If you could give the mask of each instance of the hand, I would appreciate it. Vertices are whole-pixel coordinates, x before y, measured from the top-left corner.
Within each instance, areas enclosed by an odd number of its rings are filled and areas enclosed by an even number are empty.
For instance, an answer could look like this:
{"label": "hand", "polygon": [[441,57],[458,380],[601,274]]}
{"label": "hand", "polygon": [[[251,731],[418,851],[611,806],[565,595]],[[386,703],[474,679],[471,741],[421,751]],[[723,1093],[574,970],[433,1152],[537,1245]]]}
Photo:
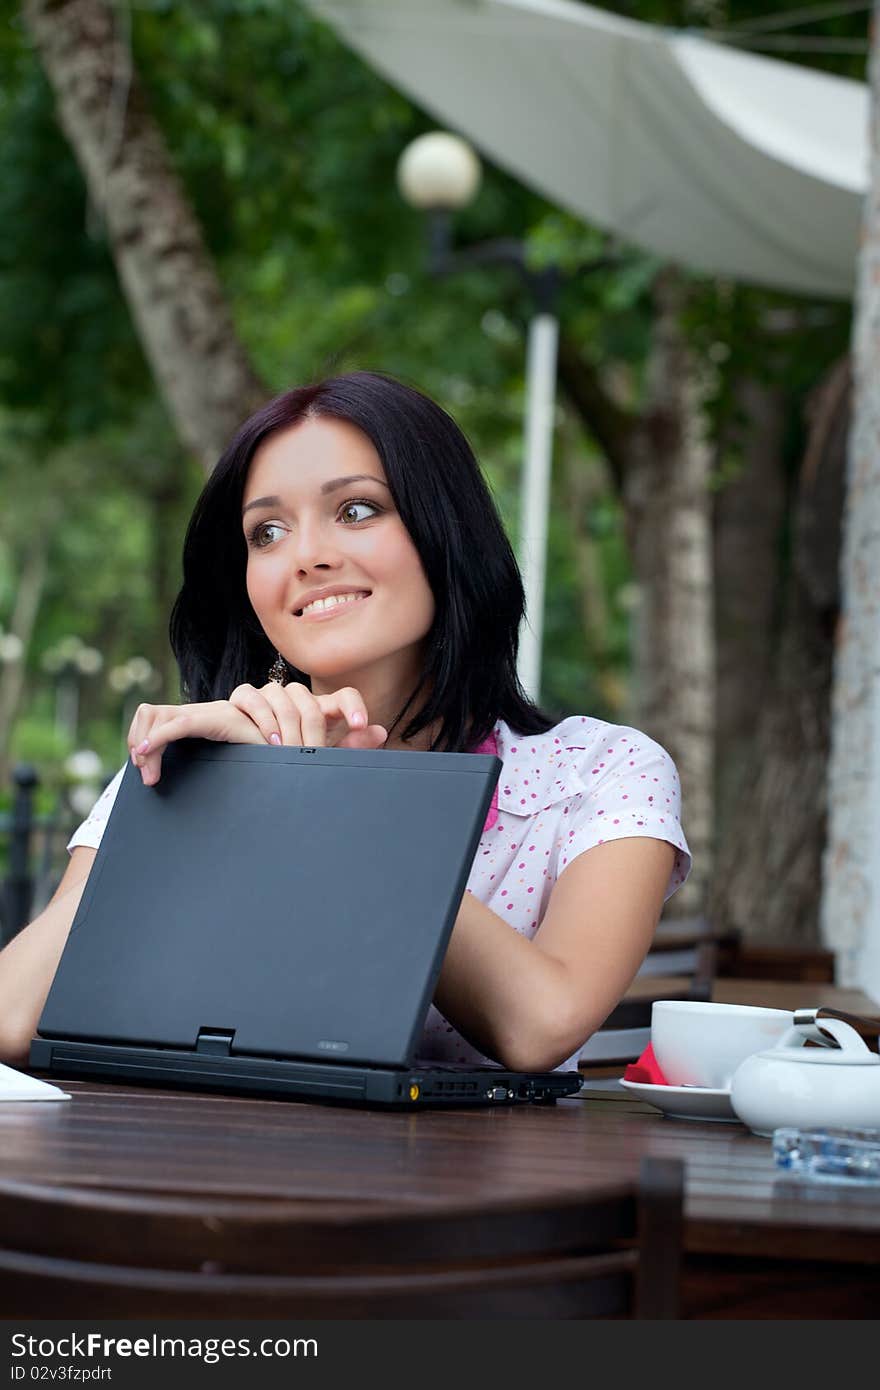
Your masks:
{"label": "hand", "polygon": [[266,742],[298,746],[329,746],[365,749],[380,748],[387,739],[387,731],[383,726],[369,723],[366,705],[358,690],[348,687],[329,694],[316,696],[303,684],[294,682],[284,686],[270,681],[259,689],[247,684],[237,687],[229,697],[229,703],[251,719]]}
{"label": "hand", "polygon": [[140,770],[145,785],[152,785],[159,781],[162,753],[169,743],[185,738],[202,738],[220,742],[262,744],[266,741],[253,721],[227,701],[220,701],[175,705],[159,705],[141,704],[136,711],[130,727],[127,741],[132,761]]}
{"label": "hand", "polygon": [[359,693],[351,688],[316,698],[302,685],[283,687],[274,682],[258,690],[248,685],[237,687],[228,700],[181,705],[139,705],[129,730],[128,745],[134,765],[140,768],[144,785],[154,785],[160,778],[162,752],[170,742],[195,737],[221,742],[249,744],[284,743],[296,746],[332,746],[378,748],[387,740],[387,731],[381,725],[368,725],[365,705]]}

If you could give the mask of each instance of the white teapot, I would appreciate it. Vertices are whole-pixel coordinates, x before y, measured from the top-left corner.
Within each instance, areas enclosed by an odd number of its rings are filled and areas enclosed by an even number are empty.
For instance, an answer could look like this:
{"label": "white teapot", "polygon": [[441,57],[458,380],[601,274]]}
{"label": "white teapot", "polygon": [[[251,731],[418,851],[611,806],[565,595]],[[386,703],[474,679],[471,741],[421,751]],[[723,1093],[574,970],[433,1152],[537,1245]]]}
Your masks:
{"label": "white teapot", "polygon": [[[880,1057],[871,1052],[857,1031],[838,1014],[828,1009],[796,1010],[793,1025],[773,1048],[752,1054],[739,1065],[731,1080],[731,1104],[738,1118],[757,1134],[769,1137],[777,1127],[814,1128],[880,1128]],[[823,1045],[805,1050],[803,1044],[809,1040]],[[853,1020],[870,1029],[868,1020]]]}

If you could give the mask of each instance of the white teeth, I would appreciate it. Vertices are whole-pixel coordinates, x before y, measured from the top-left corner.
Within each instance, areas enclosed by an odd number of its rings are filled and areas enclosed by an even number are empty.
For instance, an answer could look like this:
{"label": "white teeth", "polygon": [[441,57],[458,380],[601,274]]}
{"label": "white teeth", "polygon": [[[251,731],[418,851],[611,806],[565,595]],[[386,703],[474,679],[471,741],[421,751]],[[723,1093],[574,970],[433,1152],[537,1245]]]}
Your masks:
{"label": "white teeth", "polygon": [[343,595],[333,595],[323,599],[316,600],[305,607],[302,611],[303,615],[310,612],[317,611],[335,606],[339,604],[350,602],[366,597],[367,595],[363,593],[351,593]]}

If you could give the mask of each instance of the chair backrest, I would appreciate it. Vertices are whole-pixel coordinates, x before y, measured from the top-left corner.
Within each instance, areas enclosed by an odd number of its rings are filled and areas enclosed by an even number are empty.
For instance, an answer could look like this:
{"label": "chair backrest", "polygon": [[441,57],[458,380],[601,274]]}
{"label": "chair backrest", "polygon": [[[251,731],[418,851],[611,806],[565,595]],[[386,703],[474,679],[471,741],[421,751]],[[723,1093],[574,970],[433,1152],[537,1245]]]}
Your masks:
{"label": "chair backrest", "polygon": [[650,950],[635,978],[642,980],[660,976],[669,977],[688,976],[689,998],[709,998],[718,958],[718,943],[708,919],[702,915],[683,918],[665,918],[658,924]]}
{"label": "chair backrest", "polygon": [[675,1317],[679,1314],[683,1172],[679,1160],[644,1159],[638,1185],[626,1184],[582,1197],[569,1194],[445,1212],[380,1210],[286,1202],[232,1203],[33,1190],[20,1185],[0,1185],[0,1301],[5,1317],[90,1317],[98,1308],[104,1317],[518,1318]]}

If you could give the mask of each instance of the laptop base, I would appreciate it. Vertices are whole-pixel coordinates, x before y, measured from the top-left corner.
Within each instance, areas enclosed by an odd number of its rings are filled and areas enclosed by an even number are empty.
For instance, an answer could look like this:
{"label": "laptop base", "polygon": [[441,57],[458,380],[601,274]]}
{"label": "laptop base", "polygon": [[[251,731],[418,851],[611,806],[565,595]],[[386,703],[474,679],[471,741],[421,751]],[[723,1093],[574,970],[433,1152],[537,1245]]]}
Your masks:
{"label": "laptop base", "polygon": [[260,1057],[221,1057],[168,1048],[159,1049],[34,1038],[30,1049],[30,1067],[55,1077],[69,1077],[251,1095],[275,1099],[326,1100],[364,1106],[411,1110],[426,1107],[450,1107],[523,1104],[554,1104],[558,1098],[577,1094],[583,1083],[578,1072],[529,1073],[509,1072],[502,1068],[485,1068],[429,1066],[400,1069],[284,1061]]}

